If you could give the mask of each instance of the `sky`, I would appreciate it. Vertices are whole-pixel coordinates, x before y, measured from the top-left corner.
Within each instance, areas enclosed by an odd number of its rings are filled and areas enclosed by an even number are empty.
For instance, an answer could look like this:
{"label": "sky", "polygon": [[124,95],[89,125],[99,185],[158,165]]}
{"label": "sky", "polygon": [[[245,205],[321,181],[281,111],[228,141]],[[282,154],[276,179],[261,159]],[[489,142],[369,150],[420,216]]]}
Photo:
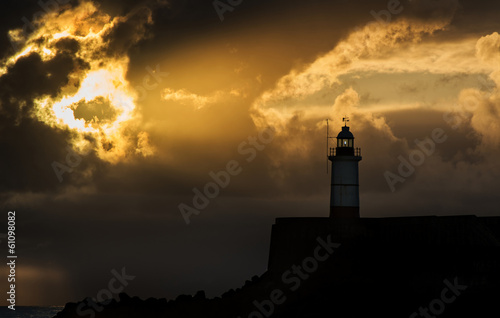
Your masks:
{"label": "sky", "polygon": [[[416,0],[254,1],[151,0],[133,1],[50,0],[34,1],[10,1],[3,2],[0,12],[0,192],[3,234],[7,232],[7,211],[16,211],[16,273],[17,305],[59,305],[96,295],[108,286],[115,270],[134,277],[122,290],[132,296],[170,298],[204,289],[211,298],[243,285],[245,281],[266,271],[272,223],[276,217],[329,216],[330,179],[326,157],[326,118],[333,137],[337,135],[346,116],[363,158],[359,164],[361,217],[390,217],[474,214],[480,216],[498,215],[500,140],[500,3],[492,1]],[[7,238],[0,238],[2,250],[7,253]]]}

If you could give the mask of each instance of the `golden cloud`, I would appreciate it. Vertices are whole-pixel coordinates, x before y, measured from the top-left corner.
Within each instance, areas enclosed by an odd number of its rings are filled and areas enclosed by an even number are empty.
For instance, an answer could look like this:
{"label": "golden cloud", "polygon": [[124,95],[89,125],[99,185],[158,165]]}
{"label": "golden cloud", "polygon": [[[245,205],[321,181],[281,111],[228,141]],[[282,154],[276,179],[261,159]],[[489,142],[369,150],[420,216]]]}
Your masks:
{"label": "golden cloud", "polygon": [[[135,11],[125,16],[112,17],[100,10],[93,2],[83,1],[74,7],[63,7],[47,14],[32,23],[37,27],[31,34],[25,34],[19,29],[8,32],[12,40],[18,44],[19,50],[0,65],[0,74],[4,74],[21,59],[34,54],[39,55],[44,62],[51,62],[58,56],[71,56],[74,60],[74,66],[64,86],[60,87],[57,95],[45,95],[34,99],[35,108],[34,116],[48,125],[73,132],[73,147],[81,153],[93,149],[102,160],[114,163],[134,153],[149,155],[153,150],[146,141],[144,133],[138,132],[139,140],[129,129],[135,130],[134,122],[140,118],[136,108],[137,93],[131,86],[126,77],[129,61],[127,54],[127,47],[136,43],[145,35],[145,25],[152,23],[151,13],[148,9]],[[115,33],[116,29],[125,27],[134,28],[134,32],[129,32],[127,39],[120,39]]]}

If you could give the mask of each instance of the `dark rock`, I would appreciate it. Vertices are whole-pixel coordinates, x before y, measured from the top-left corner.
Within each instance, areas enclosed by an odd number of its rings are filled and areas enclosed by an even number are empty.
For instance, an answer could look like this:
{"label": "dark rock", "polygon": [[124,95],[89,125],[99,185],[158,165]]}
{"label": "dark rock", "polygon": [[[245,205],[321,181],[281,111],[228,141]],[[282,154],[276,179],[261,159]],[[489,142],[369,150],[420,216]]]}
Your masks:
{"label": "dark rock", "polygon": [[[278,219],[273,227],[268,271],[261,276],[255,276],[244,284],[243,288],[231,289],[219,297],[207,299],[204,291],[199,291],[194,295],[180,295],[174,300],[148,298],[144,300],[124,294],[119,295],[120,301],[107,304],[102,312],[96,313],[95,318],[191,318],[199,317],[208,318],[265,317],[288,318],[315,317],[384,317],[389,318],[409,317],[422,308],[436,309],[443,302],[444,309],[438,314],[431,315],[440,318],[499,317],[500,311],[497,305],[500,293],[500,217],[479,218],[472,216],[450,217],[420,217],[344,220],[325,218],[300,218]],[[55,318],[87,318],[76,315],[78,304],[68,303]],[[464,286],[451,295],[451,285]],[[444,292],[448,302],[440,300]]]}

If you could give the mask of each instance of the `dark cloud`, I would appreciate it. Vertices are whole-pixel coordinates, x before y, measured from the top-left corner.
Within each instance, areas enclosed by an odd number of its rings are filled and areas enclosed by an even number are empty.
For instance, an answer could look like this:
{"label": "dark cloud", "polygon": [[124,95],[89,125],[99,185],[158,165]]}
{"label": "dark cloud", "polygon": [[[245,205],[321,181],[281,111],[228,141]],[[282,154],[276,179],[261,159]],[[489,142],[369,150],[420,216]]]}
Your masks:
{"label": "dark cloud", "polygon": [[7,68],[7,73],[0,77],[0,92],[1,114],[0,123],[1,135],[0,146],[4,155],[0,156],[0,164],[2,168],[1,192],[17,191],[44,191],[56,188],[58,183],[51,165],[53,161],[64,160],[67,154],[66,147],[71,136],[68,131],[50,127],[39,121],[34,114],[34,99],[39,98],[45,95],[55,96],[68,81],[68,76],[76,69],[85,67],[83,62],[65,52],[60,53],[48,61],[43,61],[38,54],[33,53],[21,58],[14,64]]}
{"label": "dark cloud", "polygon": [[68,38],[62,38],[55,44],[55,48],[59,51],[58,52],[70,54],[74,55],[75,54],[80,50],[80,45],[78,41],[74,39]]}
{"label": "dark cloud", "polygon": [[8,30],[18,29],[22,29],[25,36],[31,33],[35,30],[35,20],[50,12],[55,12],[63,7],[77,4],[78,0],[61,1],[64,5],[59,4],[56,0],[40,1],[20,0],[18,1],[5,1],[2,5],[2,10],[0,10],[0,18],[2,22],[0,25],[0,58],[5,58],[12,54],[19,49],[19,45],[12,42],[8,35]]}
{"label": "dark cloud", "polygon": [[109,43],[107,47],[107,54],[112,55],[121,56],[125,55],[130,48],[139,41],[152,36],[151,34],[148,34],[149,30],[148,25],[152,23],[152,10],[146,7],[141,8],[137,9],[127,15],[124,21],[119,22],[109,33],[104,36],[104,40]]}
{"label": "dark cloud", "polygon": [[455,15],[456,11],[462,8],[461,1],[457,0],[425,0],[421,1],[412,1],[407,4],[405,4],[409,9],[407,14],[414,17],[425,20],[439,20],[445,18],[451,19]]}
{"label": "dark cloud", "polygon": [[[59,92],[60,88],[68,83],[68,76],[75,66],[73,58],[65,54],[59,54],[51,60],[44,62],[37,53],[33,53],[19,59],[14,65],[8,68],[7,73],[0,78],[0,82],[3,88],[2,93],[3,100],[6,101],[13,98],[19,101],[31,101],[35,98],[44,95],[54,96]],[[8,112],[12,113],[16,113],[16,109],[9,109]]]}

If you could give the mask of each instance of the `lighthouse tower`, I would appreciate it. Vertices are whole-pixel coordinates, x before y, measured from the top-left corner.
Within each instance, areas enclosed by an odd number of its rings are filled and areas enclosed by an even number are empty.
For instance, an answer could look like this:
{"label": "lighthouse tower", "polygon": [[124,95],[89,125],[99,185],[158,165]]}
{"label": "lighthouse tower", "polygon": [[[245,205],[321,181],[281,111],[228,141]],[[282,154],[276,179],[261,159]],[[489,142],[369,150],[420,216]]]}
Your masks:
{"label": "lighthouse tower", "polygon": [[360,148],[354,148],[354,137],[347,125],[348,117],[342,119],[346,123],[336,138],[337,140],[337,146],[333,148],[329,148],[328,158],[331,162],[331,186],[330,209],[330,217],[339,218],[359,218],[359,191],[358,162],[362,159]]}

